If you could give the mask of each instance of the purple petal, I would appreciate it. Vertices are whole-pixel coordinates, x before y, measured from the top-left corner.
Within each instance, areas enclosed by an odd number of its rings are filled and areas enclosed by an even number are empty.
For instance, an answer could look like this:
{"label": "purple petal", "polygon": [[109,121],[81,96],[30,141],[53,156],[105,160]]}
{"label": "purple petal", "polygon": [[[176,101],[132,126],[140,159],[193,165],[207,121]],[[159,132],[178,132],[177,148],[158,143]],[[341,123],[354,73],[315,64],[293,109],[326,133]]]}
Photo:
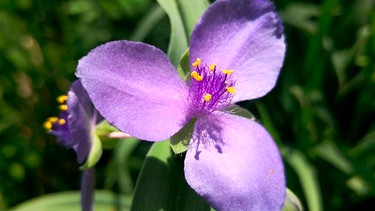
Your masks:
{"label": "purple petal", "polygon": [[82,86],[81,82],[78,80],[72,84],[71,90],[68,93],[68,99],[67,103],[69,111],[68,119],[72,143],[69,145],[77,152],[77,160],[81,165],[87,157],[91,149],[92,144],[91,140],[92,140],[91,134],[92,134],[96,124],[98,120],[102,120],[100,116],[96,109],[94,108],[86,91]]}
{"label": "purple petal", "polygon": [[96,48],[78,62],[77,75],[82,81],[83,85],[88,92],[95,106],[106,119],[112,124],[124,132],[141,139],[152,141],[160,141],[168,138],[181,129],[187,121],[188,106],[186,100],[188,93],[188,89],[167,57],[163,52],[152,46],[142,43],[126,41],[117,41],[107,43]]}
{"label": "purple petal", "polygon": [[82,211],[90,211],[94,210],[94,206],[95,184],[96,176],[95,172],[95,168],[90,168],[83,171],[83,172],[81,184],[81,201]]}
{"label": "purple petal", "polygon": [[221,112],[207,116],[199,117],[196,123],[191,142],[185,158],[185,176],[188,183],[195,191],[209,202],[212,207],[218,210],[280,210],[283,204],[285,197],[285,181],[283,165],[278,149],[267,131],[260,125],[254,121],[241,117]]}
{"label": "purple petal", "polygon": [[274,11],[274,5],[267,0],[219,0],[210,6],[197,24],[192,34],[190,48],[190,60],[192,64],[196,58],[201,58],[202,64],[208,65],[215,63],[219,69],[233,69],[234,71],[236,93],[233,100],[235,102],[257,98],[262,96],[271,90],[274,86],[284,59],[285,49],[283,30],[282,24],[278,16]]}

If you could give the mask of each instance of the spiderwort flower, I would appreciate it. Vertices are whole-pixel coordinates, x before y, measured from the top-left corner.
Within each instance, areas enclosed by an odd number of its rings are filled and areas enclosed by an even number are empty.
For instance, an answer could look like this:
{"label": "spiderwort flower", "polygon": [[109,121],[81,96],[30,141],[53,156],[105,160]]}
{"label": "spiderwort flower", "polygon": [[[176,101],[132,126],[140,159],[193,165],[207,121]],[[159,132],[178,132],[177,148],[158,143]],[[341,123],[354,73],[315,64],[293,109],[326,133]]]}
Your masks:
{"label": "spiderwort flower", "polygon": [[97,110],[93,106],[86,91],[82,86],[80,81],[78,80],[72,84],[72,86],[67,96],[65,95],[58,97],[57,100],[60,104],[59,108],[61,111],[58,117],[51,117],[43,124],[50,134],[55,135],[58,143],[66,147],[74,149],[77,155],[78,163],[83,164],[83,170],[84,169],[81,185],[82,208],[85,211],[93,210],[93,199],[95,179],[95,171],[92,166],[97,162],[101,155],[101,144],[94,134],[95,125],[102,120],[102,118]]}
{"label": "spiderwort flower", "polygon": [[86,91],[82,86],[79,80],[73,83],[71,89],[67,95],[58,96],[57,100],[59,104],[59,108],[61,111],[58,117],[49,117],[44,124],[45,129],[51,134],[56,136],[58,143],[66,147],[74,149],[77,155],[77,159],[78,163],[83,164],[86,160],[91,152],[94,141],[93,135],[96,124],[100,122],[103,119],[98,112],[93,106],[89,97]]}
{"label": "spiderwort flower", "polygon": [[235,103],[263,96],[274,87],[284,58],[285,47],[282,23],[275,12],[273,4],[267,0],[218,0],[208,8],[196,25],[191,37],[190,50],[191,71],[188,81],[183,81],[165,54],[157,48],[143,43],[127,41],[116,41],[107,43],[96,48],[79,61],[76,74],[80,78],[94,105],[107,120],[121,130],[138,138],[150,141],[161,141],[169,138],[190,122],[195,122],[188,150],[186,154],[184,170],[187,182],[196,192],[208,201],[213,208],[220,210],[281,210],[285,196],[285,182],[283,165],[278,149],[267,131],[255,121],[235,115],[227,109]]}

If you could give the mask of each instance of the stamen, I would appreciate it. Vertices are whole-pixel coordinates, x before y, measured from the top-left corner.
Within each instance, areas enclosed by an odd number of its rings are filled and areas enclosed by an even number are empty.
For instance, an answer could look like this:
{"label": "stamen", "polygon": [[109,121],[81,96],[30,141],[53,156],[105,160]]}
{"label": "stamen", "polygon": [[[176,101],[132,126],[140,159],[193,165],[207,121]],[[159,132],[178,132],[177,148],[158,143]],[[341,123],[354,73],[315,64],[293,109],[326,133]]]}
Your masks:
{"label": "stamen", "polygon": [[64,119],[59,119],[58,122],[59,125],[64,125],[66,122],[66,120]]}
{"label": "stamen", "polygon": [[205,94],[204,98],[205,102],[209,102],[211,100],[212,96],[212,95],[208,93],[206,94]]}
{"label": "stamen", "polygon": [[46,120],[48,121],[52,123],[53,123],[57,122],[58,118],[59,117],[50,117]]}
{"label": "stamen", "polygon": [[201,63],[201,59],[199,58],[195,59],[197,60],[191,65],[194,67],[198,67]]}
{"label": "stamen", "polygon": [[43,127],[47,130],[51,130],[53,126],[52,122],[48,120],[44,122]]}
{"label": "stamen", "polygon": [[212,71],[216,68],[216,64],[212,63],[214,64],[212,64],[209,66],[209,70]]}
{"label": "stamen", "polygon": [[236,93],[235,92],[235,88],[233,87],[226,87],[227,92],[231,93],[232,94]]}
{"label": "stamen", "polygon": [[197,81],[202,81],[203,77],[200,75],[198,75],[200,74],[195,71],[193,71],[192,73],[191,71],[191,76]]}
{"label": "stamen", "polygon": [[66,102],[68,98],[67,95],[62,95],[58,97],[57,98],[57,102],[61,104],[65,103]]}
{"label": "stamen", "polygon": [[222,70],[223,73],[229,75],[233,73],[235,71],[232,69],[228,69],[226,70]]}
{"label": "stamen", "polygon": [[192,69],[190,73],[192,79],[191,80],[189,94],[189,103],[191,103],[191,107],[192,115],[200,115],[212,113],[216,110],[222,110],[227,108],[231,105],[235,92],[235,82],[231,74],[234,73],[234,69],[224,69],[220,68],[220,64],[212,63],[205,64],[200,62],[202,62],[200,58],[197,58],[195,62],[192,65]]}
{"label": "stamen", "polygon": [[67,111],[68,110],[68,106],[65,104],[61,105],[60,104],[59,109],[62,111]]}

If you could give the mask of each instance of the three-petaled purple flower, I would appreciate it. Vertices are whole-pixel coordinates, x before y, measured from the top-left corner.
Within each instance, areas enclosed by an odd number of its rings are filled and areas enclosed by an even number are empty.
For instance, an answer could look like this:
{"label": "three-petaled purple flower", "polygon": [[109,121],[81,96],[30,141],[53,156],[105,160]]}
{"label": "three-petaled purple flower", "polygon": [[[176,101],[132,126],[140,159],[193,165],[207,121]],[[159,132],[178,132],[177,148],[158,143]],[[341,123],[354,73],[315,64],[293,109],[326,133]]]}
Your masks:
{"label": "three-petaled purple flower", "polygon": [[116,41],[107,43],[96,48],[79,61],[76,75],[80,78],[94,105],[107,120],[121,130],[138,138],[150,141],[161,141],[169,138],[191,121],[196,121],[186,155],[184,171],[187,182],[196,192],[208,201],[213,208],[220,210],[280,210],[284,202],[286,189],[283,165],[278,149],[267,131],[255,121],[235,115],[228,108],[237,102],[261,97],[271,90],[275,84],[284,59],[285,47],[282,23],[275,11],[273,4],[266,0],[218,0],[210,6],[200,19],[192,33],[190,47],[191,76],[187,81],[183,81],[165,54],[157,48],[143,43],[127,41]]}

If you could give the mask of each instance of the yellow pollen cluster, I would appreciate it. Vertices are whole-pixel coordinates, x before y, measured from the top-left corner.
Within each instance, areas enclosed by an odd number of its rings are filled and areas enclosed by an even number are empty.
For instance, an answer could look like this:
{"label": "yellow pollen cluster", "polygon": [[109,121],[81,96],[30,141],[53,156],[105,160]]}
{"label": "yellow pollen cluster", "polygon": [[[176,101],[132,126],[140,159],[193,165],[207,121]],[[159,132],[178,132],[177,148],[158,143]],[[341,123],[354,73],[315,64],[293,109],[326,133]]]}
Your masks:
{"label": "yellow pollen cluster", "polygon": [[200,74],[195,71],[194,71],[192,72],[191,73],[191,77],[192,77],[197,81],[202,81],[203,77],[204,76],[198,75]]}
{"label": "yellow pollen cluster", "polygon": [[236,93],[235,92],[235,88],[233,87],[226,87],[227,92],[231,93],[232,94]]}
{"label": "yellow pollen cluster", "polygon": [[68,106],[65,104],[61,105],[60,104],[59,109],[62,111],[67,111],[68,110]]}
{"label": "yellow pollen cluster", "polygon": [[58,117],[49,117],[44,123],[43,125],[46,130],[51,130],[54,123],[56,123],[58,121]]}
{"label": "yellow pollen cluster", "polygon": [[[43,127],[48,131],[52,129],[54,124],[56,123],[60,125],[62,125],[66,124],[66,120],[62,118],[59,119],[58,117],[50,117],[44,122]],[[65,104],[68,98],[66,95],[62,95],[56,98],[56,99],[59,104],[61,104],[58,108],[62,111],[66,111],[68,110],[68,106]]]}
{"label": "yellow pollen cluster", "polygon": [[[232,80],[227,76],[231,74],[235,71],[232,69],[227,69],[221,70],[222,74],[217,72],[217,64],[213,63],[207,67],[200,67],[202,61],[198,57],[192,65],[195,70],[190,73],[191,77],[196,81],[200,82],[206,77],[204,83],[197,83],[196,86],[198,86],[199,92],[201,94],[203,90],[205,94],[201,95],[200,94],[201,102],[205,103],[200,106],[206,107],[210,110],[218,106],[223,106],[220,104],[225,104],[228,99],[230,100],[232,96],[236,91],[233,82],[228,82]],[[218,95],[213,100],[213,95]],[[224,86],[220,85],[220,83],[224,83]],[[208,67],[209,72],[206,71]],[[210,87],[212,86],[218,86],[216,87]]]}
{"label": "yellow pollen cluster", "polygon": [[56,99],[59,104],[61,104],[59,107],[60,110],[62,111],[66,111],[68,110],[68,106],[66,104],[67,99],[68,99],[67,95],[62,95],[58,97],[56,98],[58,99]]}
{"label": "yellow pollen cluster", "polygon": [[51,130],[52,129],[52,125],[53,125],[51,122],[47,121],[45,121],[43,125],[43,127],[47,130]]}
{"label": "yellow pollen cluster", "polygon": [[209,66],[209,70],[212,71],[216,68],[216,64],[212,64]]}
{"label": "yellow pollen cluster", "polygon": [[66,102],[68,98],[67,95],[62,95],[58,97],[57,98],[57,102],[61,104],[65,103]]}
{"label": "yellow pollen cluster", "polygon": [[212,95],[208,93],[206,94],[205,94],[204,98],[205,102],[209,102],[211,100],[212,96]]}
{"label": "yellow pollen cluster", "polygon": [[66,120],[64,119],[59,119],[58,122],[59,125],[64,125],[66,122]]}
{"label": "yellow pollen cluster", "polygon": [[226,70],[222,70],[223,73],[229,75],[233,73],[235,71],[232,69],[228,69]]}
{"label": "yellow pollen cluster", "polygon": [[194,67],[198,67],[201,63],[201,59],[199,58],[195,59],[197,60],[191,65]]}

